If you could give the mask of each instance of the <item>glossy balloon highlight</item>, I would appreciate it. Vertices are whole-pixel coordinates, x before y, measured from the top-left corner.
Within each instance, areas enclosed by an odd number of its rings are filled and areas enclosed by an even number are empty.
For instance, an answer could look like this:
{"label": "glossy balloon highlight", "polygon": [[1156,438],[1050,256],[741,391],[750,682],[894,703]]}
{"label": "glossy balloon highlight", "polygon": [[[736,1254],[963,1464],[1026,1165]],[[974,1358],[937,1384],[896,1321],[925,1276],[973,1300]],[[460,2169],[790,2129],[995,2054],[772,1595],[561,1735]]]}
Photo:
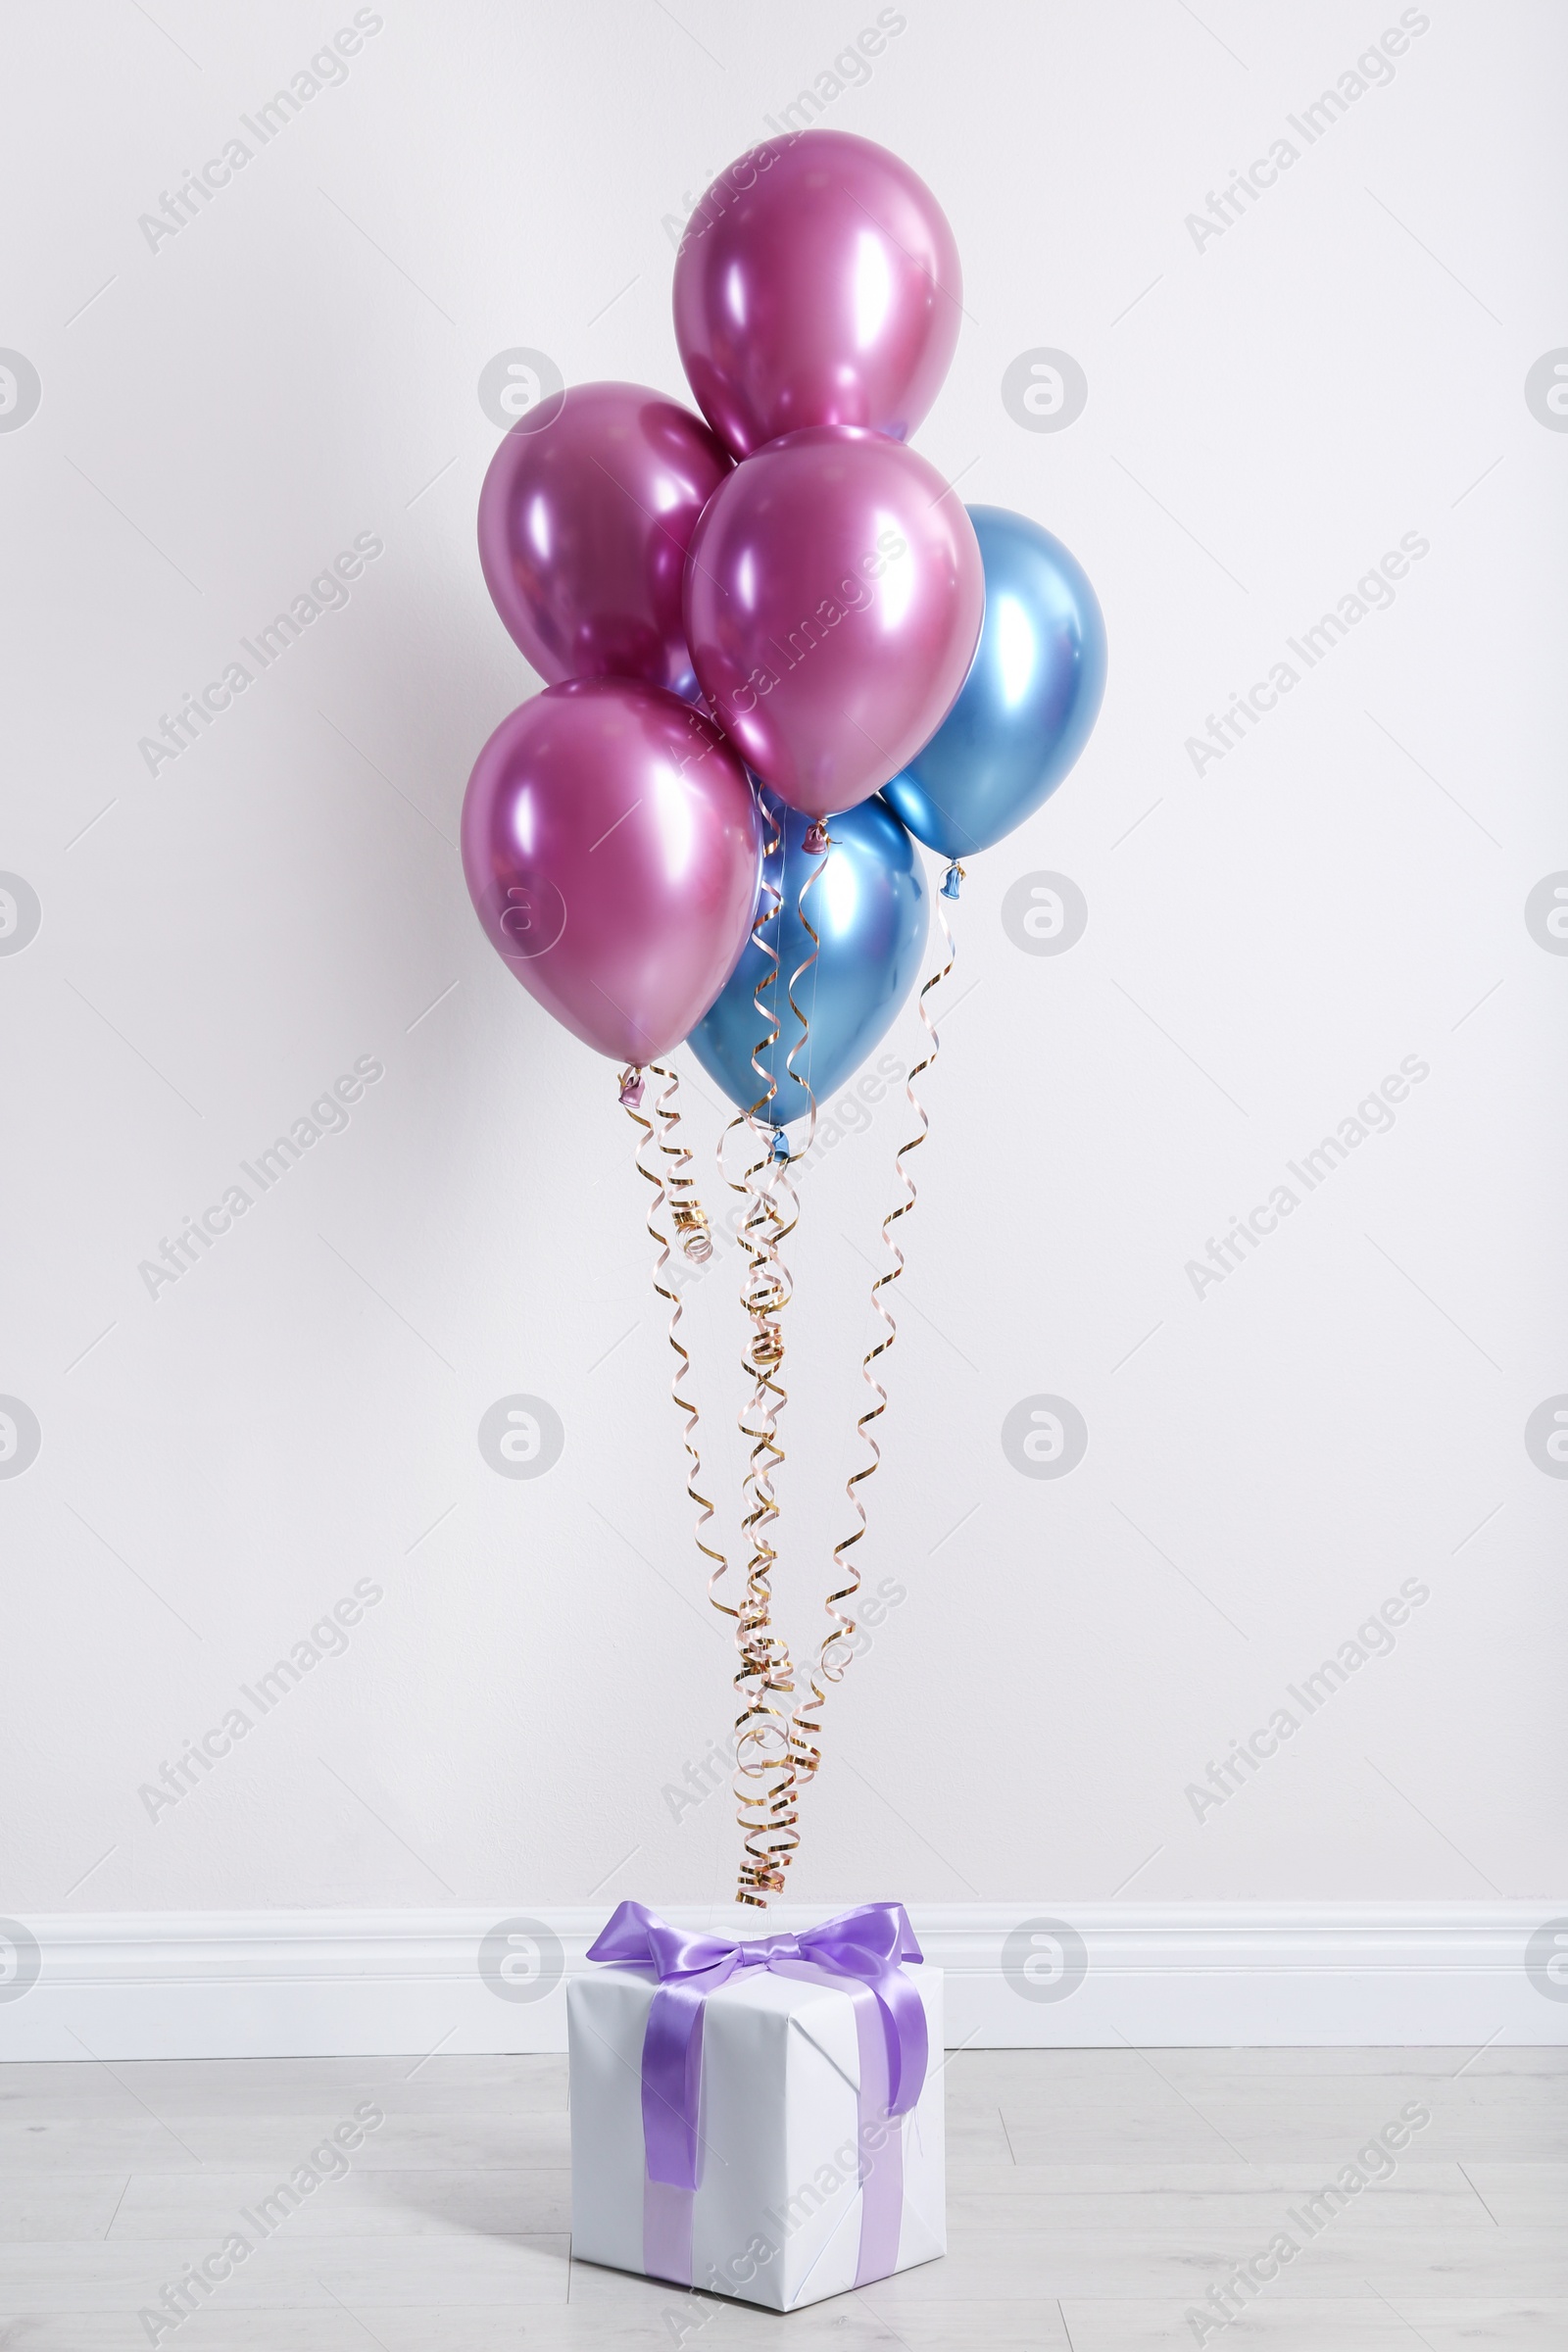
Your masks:
{"label": "glossy balloon highlight", "polygon": [[1101,707],[1107,672],[1104,619],[1088,576],[1062,543],[1024,515],[981,505],[969,510],[984,567],[985,615],[973,663],[955,704],[934,736],[885,788],[885,796],[916,838],[949,858],[960,858],[994,845],[1031,814],[1059,784],[1083,749]]}
{"label": "glossy balloon highlight", "polygon": [[952,229],[931,192],[903,160],[870,141],[844,132],[814,129],[765,142],[730,166],[706,193],[687,224],[674,268],[674,322],[682,363],[699,406],[730,449],[743,458],[784,434],[818,423],[869,427],[903,440],[917,426],[936,397],[956,347],[961,309],[961,273]]}
{"label": "glossy balloon highlight", "polygon": [[502,440],[486,473],[478,513],[479,551],[486,583],[505,625],[533,667],[551,684],[574,676],[629,676],[690,698],[697,690],[682,624],[682,580],[687,547],[702,509],[731,467],[730,457],[701,418],[661,394],[630,384],[607,382],[578,386],[521,419]]}
{"label": "glossy balloon highlight", "polygon": [[756,900],[761,842],[754,792],[736,756],[704,715],[658,689],[616,679],[556,685],[509,715],[481,750],[463,804],[462,846],[466,880],[486,936],[525,989],[583,1042],[617,1059],[640,1064],[669,1051],[711,1002],[745,943]]}
{"label": "glossy balloon highlight", "polygon": [[980,632],[985,587],[980,552],[966,512],[926,460],[881,434],[816,426],[774,441],[730,473],[706,508],[691,541],[686,579],[685,625],[699,680],[710,707],[746,760],[791,808],[820,817],[852,807],[885,784],[932,735],[959,691]]}

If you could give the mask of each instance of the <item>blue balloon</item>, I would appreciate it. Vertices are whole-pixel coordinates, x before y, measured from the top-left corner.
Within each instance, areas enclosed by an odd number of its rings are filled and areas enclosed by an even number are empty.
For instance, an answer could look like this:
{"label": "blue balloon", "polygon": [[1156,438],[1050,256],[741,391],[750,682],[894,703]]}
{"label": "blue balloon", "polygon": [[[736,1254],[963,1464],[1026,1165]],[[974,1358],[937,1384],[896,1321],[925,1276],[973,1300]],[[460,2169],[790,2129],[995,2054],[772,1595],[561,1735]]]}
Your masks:
{"label": "blue balloon", "polygon": [[1093,588],[1078,563],[1060,542],[1027,517],[994,507],[969,508],[983,559],[987,602],[981,635],[967,678],[943,725],[906,769],[884,788],[886,797],[914,837],[952,860],[991,847],[1030,815],[1059,784],[1086,743],[1102,700],[1107,661],[1103,617]]}
{"label": "blue balloon", "polygon": [[758,1058],[776,1081],[777,1094],[759,1115],[779,1129],[809,1113],[806,1077],[820,1105],[858,1066],[888,1030],[920,971],[928,925],[928,901],[919,856],[906,828],[883,803],[874,797],[825,822],[832,844],[822,872],[806,901],[806,916],[821,941],[817,959],[794,991],[807,1018],[806,1037],[791,1076],[786,1066],[791,1049],[801,1044],[802,1026],[788,1004],[788,982],[812,950],[797,911],[800,892],[821,858],[803,846],[811,820],[763,794],[765,808],[780,827],[780,849],[764,861],[764,881],[784,894],[763,934],[779,958],[778,980],[761,998],[768,1016],[759,1015],[753,992],[772,968],[770,955],[750,939],[728,983],[687,1040],[699,1062],[740,1109],[749,1108],[765,1089],[753,1067],[752,1051],[762,1047],[776,1011],[780,1035]]}

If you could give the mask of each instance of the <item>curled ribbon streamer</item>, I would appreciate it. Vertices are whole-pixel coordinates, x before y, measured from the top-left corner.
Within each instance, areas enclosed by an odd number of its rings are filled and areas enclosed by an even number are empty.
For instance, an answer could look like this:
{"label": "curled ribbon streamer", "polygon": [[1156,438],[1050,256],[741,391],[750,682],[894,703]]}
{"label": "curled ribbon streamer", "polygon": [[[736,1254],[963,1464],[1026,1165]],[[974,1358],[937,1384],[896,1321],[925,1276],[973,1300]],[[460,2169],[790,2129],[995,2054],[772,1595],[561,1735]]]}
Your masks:
{"label": "curled ribbon streamer", "polygon": [[[812,1147],[817,1119],[817,1101],[808,1075],[797,1076],[796,1058],[809,1044],[809,1014],[796,1002],[795,987],[817,962],[821,943],[805,910],[808,897],[824,872],[833,842],[819,820],[808,830],[803,846],[818,859],[804,881],[797,900],[797,919],[811,942],[810,952],[793,971],[788,986],[788,1004],[801,1031],[786,1059],[786,1075],[804,1088],[808,1102],[808,1130],[798,1156],[804,1159]],[[790,1723],[790,1752],[803,1785],[813,1776],[820,1762],[820,1725],[815,1719],[825,1698],[814,1678],[810,1678],[810,1698],[795,1706]]]}
{"label": "curled ribbon streamer", "polygon": [[660,1253],[654,1267],[654,1291],[671,1306],[667,1340],[677,1358],[670,1389],[672,1400],[684,1417],[683,1440],[688,1459],[687,1494],[698,1510],[695,1538],[698,1548],[710,1563],[710,1593],[728,1566],[724,1554],[706,1542],[704,1532],[714,1515],[712,1503],[700,1492],[699,1410],[694,1400],[682,1394],[682,1384],[691,1377],[691,1357],[678,1333],[684,1309],[678,1293],[662,1279],[670,1259],[669,1240],[656,1220],[667,1200],[687,1256],[701,1263],[711,1253],[706,1215],[697,1200],[689,1165],[691,1154],[676,1133],[681,1115],[675,1105],[679,1083],[678,1072],[663,1065],[650,1064],[651,1073],[665,1082],[655,1106],[661,1123],[660,1153],[676,1161],[675,1170],[666,1176],[644,1164],[643,1152],[653,1139],[653,1123],[640,1109],[645,1086],[642,1070],[633,1066],[620,1074],[620,1101],[640,1132],[635,1151],[636,1171],[655,1188],[646,1227]]}
{"label": "curled ribbon streamer", "polygon": [[[734,1786],[744,1849],[735,1899],[764,1909],[770,1892],[783,1891],[785,1870],[799,1842],[795,1765],[786,1718],[772,1695],[794,1693],[793,1671],[787,1645],[772,1627],[770,1574],[777,1556],[766,1532],[779,1515],[770,1469],[786,1457],[776,1439],[777,1418],[789,1399],[780,1378],[785,1344],[777,1319],[793,1289],[777,1246],[794,1230],[795,1216],[781,1213],[774,1191],[779,1172],[773,1130],[759,1115],[777,1094],[776,1081],[759,1057],[773,1048],[781,1031],[776,1002],[780,957],[765,934],[782,906],[782,893],[766,880],[767,861],[779,852],[781,826],[758,794],[758,807],[771,832],[763,857],[763,903],[754,922],[752,938],[771,965],[755,986],[754,1003],[764,1032],[752,1052],[752,1064],[761,1090],[753,1104],[729,1123],[719,1141],[719,1165],[726,1184],[749,1202],[738,1236],[746,1257],[741,1300],[754,1328],[743,1365],[755,1385],[738,1426],[752,1444],[742,1496],[753,1498],[741,1528],[751,1544],[744,1595],[736,1619],[736,1641],[741,1662],[733,1680],[745,1703],[735,1722],[737,1763]],[[724,1171],[724,1143],[737,1127],[746,1127],[761,1152],[737,1182]],[[786,1178],[783,1185],[798,1215],[798,1204]]]}
{"label": "curled ribbon streamer", "polygon": [[826,1698],[817,1682],[839,1683],[855,1653],[852,1644],[857,1621],[838,1607],[840,1601],[854,1600],[862,1581],[858,1563],[849,1556],[865,1536],[868,1518],[858,1488],[880,1467],[881,1451],[871,1427],[887,1408],[889,1395],[871,1368],[896,1343],[897,1325],[881,1294],[900,1278],[906,1262],[892,1228],[913,1210],[917,1192],[904,1162],[927,1138],[931,1122],[914,1090],[914,1079],[933,1067],[941,1044],[925,999],[951,976],[956,960],[956,947],[943,901],[956,896],[964,871],[956,861],[951,864],[936,903],[946,958],[923,984],[917,1007],[928,1038],[928,1052],[909,1069],[906,1086],[907,1101],[921,1121],[920,1132],[902,1146],[896,1155],[895,1172],[906,1196],[884,1216],[881,1237],[895,1263],[872,1282],[871,1300],[887,1332],[862,1357],[862,1378],[877,1399],[858,1418],[857,1429],[872,1456],[847,1480],[846,1492],[859,1524],[833,1548],[834,1571],[849,1580],[828,1594],[825,1606],[833,1626],[822,1642],[814,1673],[810,1675],[811,1708],[818,1711]]}
{"label": "curled ribbon streamer", "polygon": [[665,1180],[675,1233],[687,1259],[697,1265],[707,1264],[713,1252],[708,1218],[697,1196],[695,1181],[691,1173],[692,1153],[677,1134],[682,1116],[676,1105],[680,1082],[677,1070],[652,1063],[652,1073],[667,1081],[656,1104],[662,1128],[660,1150],[662,1156],[674,1163]]}
{"label": "curled ribbon streamer", "polygon": [[794,1289],[779,1247],[795,1231],[800,1205],[784,1160],[771,1159],[758,1194],[758,1214],[742,1229],[741,1239],[753,1255],[746,1298],[755,1333],[746,1361],[755,1381],[753,1396],[740,1421],[743,1432],[754,1439],[746,1484],[754,1502],[742,1525],[752,1544],[746,1593],[747,1620],[739,1630],[744,1661],[735,1683],[751,1702],[737,1722],[737,1788],[746,1857],[741,1867],[736,1899],[764,1908],[766,1893],[783,1891],[785,1871],[799,1843],[797,1763],[786,1719],[764,1693],[793,1694],[794,1673],[787,1642],[772,1625],[770,1576],[779,1558],[768,1533],[780,1517],[771,1473],[787,1457],[777,1438],[777,1422],[789,1399],[782,1374],[784,1340],[778,1319]]}

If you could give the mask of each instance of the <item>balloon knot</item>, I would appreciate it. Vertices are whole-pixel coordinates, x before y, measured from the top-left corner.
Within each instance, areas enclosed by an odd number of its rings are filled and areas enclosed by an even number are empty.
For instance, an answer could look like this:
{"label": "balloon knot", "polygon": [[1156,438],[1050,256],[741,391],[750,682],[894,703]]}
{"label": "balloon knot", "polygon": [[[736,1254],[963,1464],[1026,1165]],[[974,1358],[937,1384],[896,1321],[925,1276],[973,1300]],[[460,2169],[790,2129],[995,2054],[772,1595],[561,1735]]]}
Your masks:
{"label": "balloon knot", "polygon": [[641,1069],[633,1064],[621,1073],[619,1089],[619,1100],[621,1104],[629,1109],[635,1109],[640,1106],[643,1098],[645,1083]]}
{"label": "balloon knot", "polygon": [[774,1130],[770,1149],[773,1159],[780,1164],[787,1164],[791,1156],[790,1145],[787,1136],[781,1127]]}
{"label": "balloon knot", "polygon": [[806,853],[812,856],[819,856],[831,847],[831,840],[821,819],[814,819],[804,837],[803,846]]}
{"label": "balloon knot", "polygon": [[959,895],[959,887],[966,871],[956,859],[949,863],[941,888],[942,895],[949,900],[956,900]]}

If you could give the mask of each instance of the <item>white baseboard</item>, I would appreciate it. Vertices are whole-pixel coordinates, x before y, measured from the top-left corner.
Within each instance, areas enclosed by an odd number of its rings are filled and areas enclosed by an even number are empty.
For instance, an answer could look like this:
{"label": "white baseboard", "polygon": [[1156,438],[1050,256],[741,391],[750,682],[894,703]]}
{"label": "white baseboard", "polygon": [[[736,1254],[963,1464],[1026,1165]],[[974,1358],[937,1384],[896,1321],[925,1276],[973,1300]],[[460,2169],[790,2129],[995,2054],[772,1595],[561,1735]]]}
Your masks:
{"label": "white baseboard", "polygon": [[[1568,2041],[1568,1963],[1559,1957],[1556,1979],[1528,1964],[1532,1935],[1555,1918],[1568,1957],[1568,1900],[1555,1904],[1249,1905],[1245,1904],[932,1906],[913,1915],[927,1956],[946,1970],[951,2042],[965,2046],[1205,2046],[1547,2044]],[[479,1965],[486,1938],[525,1910],[108,1914],[34,1918],[8,1976],[3,1938],[17,1923],[0,1923],[0,2060],[48,2059],[537,2052],[564,2049],[564,1990],[555,1972],[576,1973],[608,1908],[539,1908],[514,1943],[492,1943],[486,1974]],[[744,1918],[670,1906],[672,1919],[746,1936],[808,1924],[825,1912],[793,1906]]]}

